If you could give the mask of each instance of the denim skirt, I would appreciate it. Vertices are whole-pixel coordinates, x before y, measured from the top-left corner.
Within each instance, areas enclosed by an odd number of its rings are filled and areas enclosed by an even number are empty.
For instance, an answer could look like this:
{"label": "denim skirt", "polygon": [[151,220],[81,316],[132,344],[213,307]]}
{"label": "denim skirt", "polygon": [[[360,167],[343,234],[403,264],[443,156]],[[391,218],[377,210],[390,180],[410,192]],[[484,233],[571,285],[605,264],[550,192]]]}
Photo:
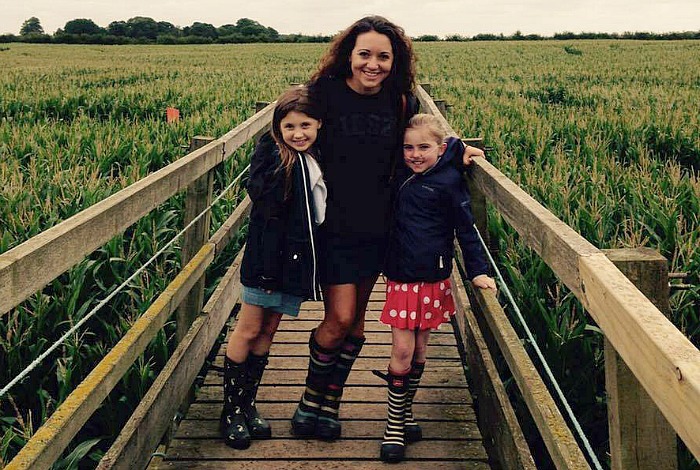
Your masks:
{"label": "denim skirt", "polygon": [[259,288],[250,287],[243,285],[242,300],[246,303],[275,311],[275,312],[297,317],[299,313],[300,306],[304,299],[302,297],[291,295],[278,291],[274,291],[269,293],[264,290]]}

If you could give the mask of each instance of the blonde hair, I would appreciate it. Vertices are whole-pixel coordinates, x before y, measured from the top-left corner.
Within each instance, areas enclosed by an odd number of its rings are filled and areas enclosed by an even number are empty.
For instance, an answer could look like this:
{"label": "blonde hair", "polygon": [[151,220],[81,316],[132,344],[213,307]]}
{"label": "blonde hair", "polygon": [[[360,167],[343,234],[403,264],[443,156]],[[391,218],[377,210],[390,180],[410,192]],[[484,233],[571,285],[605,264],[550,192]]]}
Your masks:
{"label": "blonde hair", "polygon": [[425,128],[435,139],[438,144],[442,144],[447,138],[447,133],[442,126],[439,120],[433,115],[421,113],[413,116],[407,123],[406,130],[410,129]]}

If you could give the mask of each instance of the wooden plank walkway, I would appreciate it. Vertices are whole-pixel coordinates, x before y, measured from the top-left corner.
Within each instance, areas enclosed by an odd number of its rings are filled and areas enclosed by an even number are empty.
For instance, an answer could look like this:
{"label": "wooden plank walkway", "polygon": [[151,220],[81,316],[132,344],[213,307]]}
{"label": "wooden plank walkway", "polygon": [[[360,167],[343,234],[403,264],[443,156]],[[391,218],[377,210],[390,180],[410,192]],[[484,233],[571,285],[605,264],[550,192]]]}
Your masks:
{"label": "wooden plank walkway", "polygon": [[[303,469],[387,468],[378,458],[380,445],[386,418],[386,384],[370,372],[374,369],[386,371],[391,341],[390,329],[377,321],[383,304],[385,286],[380,278],[373,291],[367,316],[366,329],[367,341],[349,377],[340,414],[343,426],[343,438],[333,443],[295,438],[290,433],[290,420],[302,392],[308,363],[308,338],[310,330],[322,319],[323,311],[321,302],[306,302],[298,319],[283,319],[271,350],[270,361],[258,393],[258,410],[271,422],[274,438],[264,441],[254,441],[248,450],[234,450],[224,445],[218,430],[218,420],[222,405],[222,378],[220,372],[210,370],[187,415],[181,423],[165,456],[152,461],[149,469]],[[414,404],[414,413],[423,428],[424,439],[407,447],[406,461],[390,466],[397,468],[471,469],[484,470],[490,468],[477,423],[452,327],[446,323],[439,331],[433,333],[428,351],[428,363]],[[216,359],[216,365],[223,366],[223,344]]]}

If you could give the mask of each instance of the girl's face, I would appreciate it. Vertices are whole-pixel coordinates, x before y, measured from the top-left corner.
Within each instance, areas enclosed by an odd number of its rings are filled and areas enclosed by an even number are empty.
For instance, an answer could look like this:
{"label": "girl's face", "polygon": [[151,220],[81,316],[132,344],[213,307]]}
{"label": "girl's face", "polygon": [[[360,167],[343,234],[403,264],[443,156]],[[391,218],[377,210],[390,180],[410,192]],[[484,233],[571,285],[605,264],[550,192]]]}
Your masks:
{"label": "girl's face", "polygon": [[280,122],[280,129],[284,142],[291,148],[299,152],[303,152],[309,149],[314,143],[317,137],[318,131],[321,127],[321,121],[313,118],[303,113],[295,111],[290,111]]}
{"label": "girl's face", "polygon": [[374,94],[380,91],[382,82],[387,78],[391,70],[394,58],[391,42],[387,36],[375,31],[368,31],[357,36],[355,44],[349,58],[352,75],[346,79],[347,84],[355,91],[360,94]]}
{"label": "girl's face", "polygon": [[425,126],[416,128],[410,128],[406,130],[404,137],[403,151],[405,164],[415,173],[420,174],[431,168],[436,164],[438,159],[445,151],[447,144],[436,141],[435,137]]}

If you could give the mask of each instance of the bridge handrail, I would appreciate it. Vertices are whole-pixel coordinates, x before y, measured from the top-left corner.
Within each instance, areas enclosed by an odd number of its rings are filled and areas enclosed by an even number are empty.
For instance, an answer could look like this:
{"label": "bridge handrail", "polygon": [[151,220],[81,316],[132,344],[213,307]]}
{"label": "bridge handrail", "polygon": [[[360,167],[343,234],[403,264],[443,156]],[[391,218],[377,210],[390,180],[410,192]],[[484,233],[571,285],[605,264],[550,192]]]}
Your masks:
{"label": "bridge handrail", "polygon": [[[223,136],[109,197],[0,256],[0,281],[8,281],[0,286],[0,296],[7,293],[12,299],[4,299],[0,312],[5,313],[66,270],[78,263],[87,255],[161,203],[209,172],[248,140],[269,127],[275,104],[271,104]],[[115,386],[204,274],[207,268],[240,227],[250,208],[250,200],[247,196],[234,212],[183,268],[180,272],[122,338],[64,401],[7,466],[7,470],[23,468],[48,468],[57,460],[73,438]],[[22,282],[22,277],[40,277],[32,282]],[[62,250],[62,256],[50,255],[54,250]],[[49,264],[42,269],[42,255]]]}
{"label": "bridge handrail", "polygon": [[[535,250],[559,278],[582,303],[665,417],[693,454],[700,457],[700,406],[700,352],[634,285],[603,253],[544,207],[486,160],[476,158],[472,175],[477,187],[519,234],[523,243]],[[419,88],[417,93],[423,109],[437,116],[452,136],[457,135],[424,90]]]}
{"label": "bridge handrail", "polygon": [[0,317],[67,270],[79,263],[89,254],[123,231],[146,214],[227,159],[246,142],[269,125],[274,107],[271,104],[224,135],[203,147],[192,152],[73,216],[0,255]]}
{"label": "bridge handrail", "polygon": [[[118,469],[128,470],[146,467],[153,451],[158,445],[176,413],[180,404],[185,400],[189,389],[226,322],[241,293],[240,273],[243,251],[241,250],[223,277],[212,295],[148,391],[135,410],[113,444],[100,461],[97,470]],[[247,203],[246,215],[250,208],[250,199],[246,197]]]}
{"label": "bridge handrail", "polygon": [[[479,398],[475,402],[478,425],[486,442],[490,443],[487,450],[499,467],[508,470],[533,470],[537,468],[526,439],[499,373],[498,368],[488,346],[487,330],[481,326],[478,320],[478,311],[469,300],[466,289],[467,282],[460,273],[459,266],[463,266],[458,246],[456,252],[458,256],[452,270],[451,281],[456,310],[455,315],[455,329],[465,355],[465,365],[469,369],[468,380],[471,392]],[[567,446],[569,442],[561,442],[559,446]]]}
{"label": "bridge handrail", "polygon": [[[470,304],[476,314],[469,327],[473,329],[480,328],[490,330],[489,341],[495,341],[519,389],[552,460],[557,469],[578,469],[583,470],[591,468],[574,436],[542,378],[493,291],[481,289],[471,289]],[[464,271],[464,262],[460,247],[455,242],[456,264]],[[464,284],[468,284],[468,280],[463,279],[456,275],[452,275]],[[453,289],[458,295],[463,295],[461,289]]]}

